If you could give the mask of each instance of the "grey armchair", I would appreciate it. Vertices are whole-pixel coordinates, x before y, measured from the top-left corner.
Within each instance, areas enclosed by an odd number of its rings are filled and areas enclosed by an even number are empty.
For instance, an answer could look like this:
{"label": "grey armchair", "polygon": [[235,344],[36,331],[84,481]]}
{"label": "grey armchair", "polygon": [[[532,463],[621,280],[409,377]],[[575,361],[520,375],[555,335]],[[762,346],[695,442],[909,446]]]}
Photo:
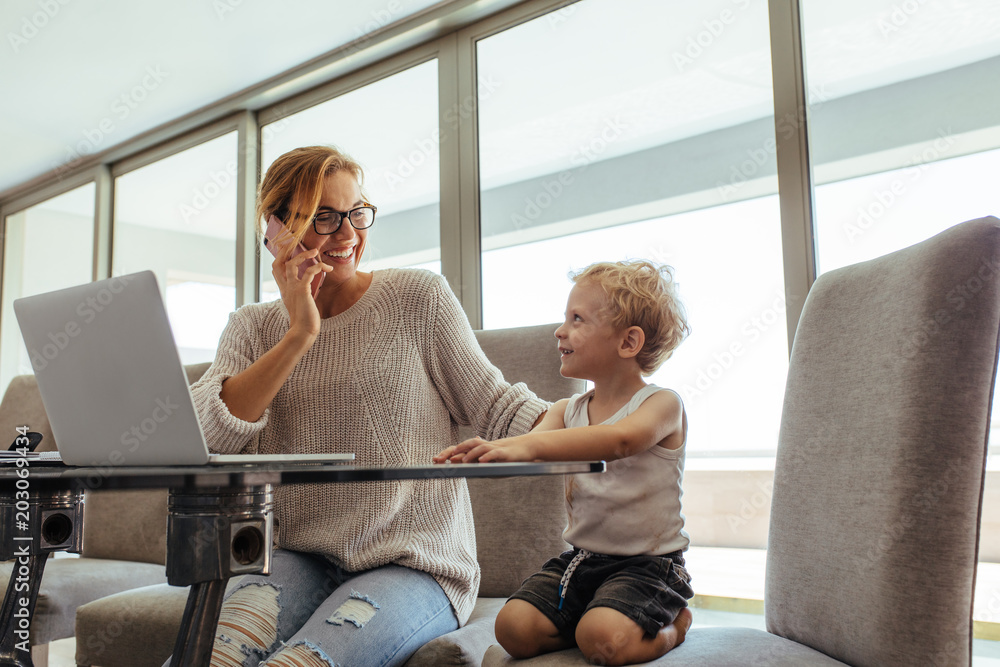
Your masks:
{"label": "grey armchair", "polygon": [[[960,224],[922,243],[880,258],[830,272],[817,279],[807,298],[792,348],[777,453],[766,571],[765,610],[767,632],[736,628],[693,629],[683,644],[652,664],[658,666],[806,666],[967,665],[971,664],[972,611],[986,451],[1000,330],[1000,220],[991,217]],[[485,667],[584,665],[579,650],[566,651],[514,662],[498,645],[486,651]]]}

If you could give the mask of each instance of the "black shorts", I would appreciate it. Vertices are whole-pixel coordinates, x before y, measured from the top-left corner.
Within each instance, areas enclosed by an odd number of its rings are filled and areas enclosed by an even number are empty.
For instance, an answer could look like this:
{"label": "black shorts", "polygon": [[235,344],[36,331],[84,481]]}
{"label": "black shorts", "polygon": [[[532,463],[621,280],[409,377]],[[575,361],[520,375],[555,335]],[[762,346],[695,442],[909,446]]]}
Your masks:
{"label": "black shorts", "polygon": [[663,627],[671,623],[694,595],[681,551],[659,556],[613,556],[594,554],[581,561],[571,575],[561,607],[559,585],[566,568],[580,550],[573,549],[547,561],[541,571],[529,577],[510,599],[524,600],[537,608],[552,621],[562,636],[570,640],[574,639],[576,626],[583,614],[595,607],[609,607],[632,619],[649,635],[654,635]]}

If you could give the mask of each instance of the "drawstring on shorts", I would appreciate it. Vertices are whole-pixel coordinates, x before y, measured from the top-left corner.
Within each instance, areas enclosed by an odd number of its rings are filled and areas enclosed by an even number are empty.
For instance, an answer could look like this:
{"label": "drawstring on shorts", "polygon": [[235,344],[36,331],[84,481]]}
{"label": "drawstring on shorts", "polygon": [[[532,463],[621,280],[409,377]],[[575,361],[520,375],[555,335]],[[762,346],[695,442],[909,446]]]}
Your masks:
{"label": "drawstring on shorts", "polygon": [[573,558],[568,565],[561,579],[559,586],[559,601],[558,610],[562,609],[564,600],[570,579],[577,566],[584,560],[594,554],[585,549],[581,549]]}

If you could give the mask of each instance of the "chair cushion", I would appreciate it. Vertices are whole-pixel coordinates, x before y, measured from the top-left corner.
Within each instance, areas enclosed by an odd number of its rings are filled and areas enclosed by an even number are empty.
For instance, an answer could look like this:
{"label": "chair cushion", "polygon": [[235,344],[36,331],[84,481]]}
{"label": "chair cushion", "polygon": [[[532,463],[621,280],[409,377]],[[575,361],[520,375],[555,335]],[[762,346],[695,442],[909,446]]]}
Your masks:
{"label": "chair cushion", "polygon": [[486,598],[480,597],[468,621],[462,628],[432,640],[423,646],[405,663],[405,667],[472,667],[480,665],[487,648],[496,642],[494,631],[495,618],[506,601],[506,598]]}
{"label": "chair cushion", "polygon": [[509,597],[527,577],[539,570],[545,561],[570,547],[561,537],[566,523],[563,479],[560,475],[501,479],[469,479],[468,484],[474,515],[478,557],[482,572],[479,595],[485,597]]}
{"label": "chair cushion", "polygon": [[160,584],[125,591],[81,606],[76,613],[76,663],[82,667],[161,667],[172,653],[180,626],[188,595],[188,588]]}
{"label": "chair cushion", "polygon": [[[690,630],[683,643],[657,660],[636,664],[660,667],[688,667],[695,664],[701,667],[848,667],[843,663],[812,649],[775,635],[754,628],[698,628]],[[562,667],[588,665],[581,652],[575,648],[551,653],[525,660],[514,660],[498,645],[493,645],[486,651],[482,667]]]}
{"label": "chair cushion", "polygon": [[[74,636],[74,615],[79,605],[128,589],[167,581],[163,565],[91,558],[50,558],[45,565],[31,628],[30,641],[32,645],[46,644],[52,641]],[[15,561],[0,562],[0,585],[5,591]]]}
{"label": "chair cushion", "polygon": [[211,362],[201,362],[194,364],[186,365],[184,368],[189,386],[190,385],[194,384],[207,370],[211,365]]}
{"label": "chair cushion", "polygon": [[[166,489],[141,489],[135,490],[87,491],[85,503],[83,555],[92,558],[106,558],[158,564],[162,567],[166,561],[166,534],[168,493]],[[123,534],[127,534],[129,538],[123,540]]]}
{"label": "chair cushion", "polygon": [[887,256],[827,273],[816,281],[804,305],[790,360],[774,479],[765,594],[767,629],[852,664],[968,664],[971,651],[971,614],[986,446],[1000,323],[1000,220],[990,218],[958,225],[926,241]]}
{"label": "chair cushion", "polygon": [[511,383],[524,382],[537,395],[544,400],[555,401],[585,390],[585,381],[563,377],[560,373],[561,362],[557,349],[554,334],[558,324],[548,324],[504,329],[478,330],[474,333],[482,349],[489,359],[503,374],[506,381]]}

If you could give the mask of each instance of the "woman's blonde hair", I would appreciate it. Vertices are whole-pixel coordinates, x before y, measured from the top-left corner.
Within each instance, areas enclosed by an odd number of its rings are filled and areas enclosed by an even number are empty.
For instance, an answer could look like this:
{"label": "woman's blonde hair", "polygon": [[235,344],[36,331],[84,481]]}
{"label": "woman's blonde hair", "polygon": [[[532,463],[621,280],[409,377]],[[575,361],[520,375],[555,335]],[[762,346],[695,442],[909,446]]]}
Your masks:
{"label": "woman's blonde hair", "polygon": [[650,375],[668,358],[690,332],[684,308],[679,300],[672,267],[643,260],[595,263],[570,276],[576,284],[587,282],[600,286],[606,294],[606,309],[612,326],[618,331],[634,326],[641,327],[646,341],[636,358],[643,375]]}
{"label": "woman's blonde hair", "polygon": [[258,189],[256,201],[256,216],[259,232],[263,233],[267,219],[276,214],[300,242],[319,206],[326,177],[339,171],[346,170],[354,175],[360,186],[363,180],[363,170],[356,161],[335,147],[329,146],[308,146],[294,149],[280,156],[269,167]]}

